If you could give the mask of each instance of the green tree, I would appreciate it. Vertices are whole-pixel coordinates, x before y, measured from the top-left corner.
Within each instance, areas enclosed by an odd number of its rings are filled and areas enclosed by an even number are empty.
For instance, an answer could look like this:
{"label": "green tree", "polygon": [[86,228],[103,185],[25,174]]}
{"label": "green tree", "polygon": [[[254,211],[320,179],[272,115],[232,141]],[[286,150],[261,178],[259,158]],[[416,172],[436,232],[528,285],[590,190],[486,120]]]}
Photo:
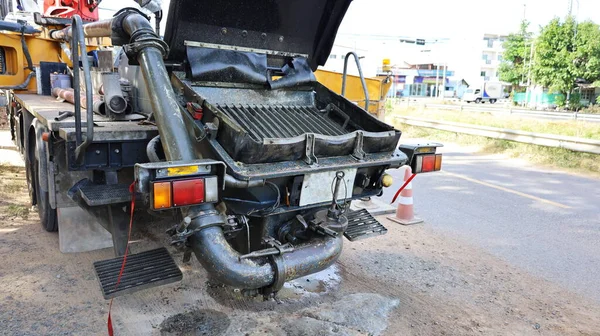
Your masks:
{"label": "green tree", "polygon": [[572,54],[575,48],[575,22],[571,16],[565,22],[561,22],[559,18],[552,19],[549,24],[542,28],[539,36],[536,41],[535,48],[535,60],[532,71],[535,82],[549,88],[569,95],[575,86],[575,81],[576,77],[572,60]]}
{"label": "green tree", "polygon": [[561,92],[569,97],[576,87],[576,80],[580,79],[592,83],[600,80],[600,26],[592,22],[588,21],[577,24],[572,17],[568,17],[563,23],[557,17],[542,29],[535,45],[535,59],[532,71],[535,82],[551,89]]}
{"label": "green tree", "polygon": [[530,50],[532,39],[532,34],[528,30],[530,23],[524,19],[521,23],[519,31],[508,36],[504,44],[503,60],[499,68],[499,76],[502,81],[511,83],[513,87],[513,90],[517,89],[521,83],[525,81],[528,75],[529,66]]}

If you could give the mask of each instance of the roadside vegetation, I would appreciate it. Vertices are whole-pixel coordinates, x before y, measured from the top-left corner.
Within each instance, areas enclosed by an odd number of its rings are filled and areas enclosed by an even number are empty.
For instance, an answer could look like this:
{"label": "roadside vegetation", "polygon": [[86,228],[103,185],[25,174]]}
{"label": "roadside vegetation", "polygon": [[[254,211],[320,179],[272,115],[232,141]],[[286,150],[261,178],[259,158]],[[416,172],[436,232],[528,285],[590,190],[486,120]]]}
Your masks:
{"label": "roadside vegetation", "polygon": [[488,154],[502,154],[509,157],[522,159],[532,163],[545,165],[558,168],[568,169],[578,173],[591,174],[597,175],[600,174],[600,156],[592,154],[575,152],[565,149],[540,146],[470,135],[412,126],[390,120],[395,127],[402,130],[403,133],[402,138],[424,138],[443,143],[453,143],[470,146],[474,146],[478,147],[480,152]]}
{"label": "roadside vegetation", "polygon": [[529,118],[521,118],[504,114],[480,113],[452,111],[445,110],[425,109],[418,107],[396,107],[388,116],[392,117],[396,115],[410,116],[441,121],[446,121],[501,128],[525,131],[530,132],[569,136],[590,139],[600,140],[600,123],[596,123],[577,121],[565,121],[537,120]]}
{"label": "roadside vegetation", "polygon": [[[600,26],[594,22],[588,21],[578,22],[575,17],[569,15],[563,20],[555,18],[546,25],[540,28],[539,34],[534,35],[529,28],[530,24],[527,20],[522,22],[517,32],[509,35],[504,45],[503,59],[499,69],[500,80],[511,83],[513,92],[525,92],[526,88],[525,83],[542,86],[552,92],[561,94],[556,97],[556,105],[561,108],[565,107],[571,110],[579,110],[583,107],[580,93],[582,88],[595,88],[600,86]],[[600,99],[588,103],[600,103]]]}
{"label": "roadside vegetation", "polygon": [[27,219],[30,210],[30,206],[26,195],[27,185],[24,178],[25,175],[24,168],[2,165],[0,165],[0,220],[10,220],[16,218],[20,218]]}

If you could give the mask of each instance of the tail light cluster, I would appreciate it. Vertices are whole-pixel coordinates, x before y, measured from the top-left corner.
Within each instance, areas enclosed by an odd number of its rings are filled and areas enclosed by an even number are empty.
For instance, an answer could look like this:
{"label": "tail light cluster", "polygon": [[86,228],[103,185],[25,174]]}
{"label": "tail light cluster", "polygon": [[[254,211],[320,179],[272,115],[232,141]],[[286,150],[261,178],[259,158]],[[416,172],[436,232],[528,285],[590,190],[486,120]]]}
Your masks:
{"label": "tail light cluster", "polygon": [[157,181],[151,182],[151,204],[154,210],[159,210],[178,207],[194,205],[204,203],[218,202],[218,181],[216,176],[209,176],[211,177],[179,179],[166,181]]}
{"label": "tail light cluster", "polygon": [[442,161],[442,154],[436,154],[434,155],[417,155],[414,169],[413,173],[423,173],[437,171],[441,171]]}
{"label": "tail light cluster", "polygon": [[440,147],[443,147],[443,144],[435,143],[426,143],[424,144],[403,144],[399,146],[399,150],[406,154],[408,160],[407,164],[411,166],[413,173],[422,173],[440,171],[442,164],[442,154],[438,154],[436,150]]}

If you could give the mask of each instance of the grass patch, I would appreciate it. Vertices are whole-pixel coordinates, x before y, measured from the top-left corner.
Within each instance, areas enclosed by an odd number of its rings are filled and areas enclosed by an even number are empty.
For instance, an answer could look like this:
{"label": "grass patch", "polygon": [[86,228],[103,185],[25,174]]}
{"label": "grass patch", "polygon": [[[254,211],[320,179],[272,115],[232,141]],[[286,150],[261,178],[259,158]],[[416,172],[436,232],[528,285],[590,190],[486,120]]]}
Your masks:
{"label": "grass patch", "polygon": [[6,207],[5,214],[9,217],[20,217],[26,219],[28,219],[27,218],[29,214],[29,208],[26,206],[15,204],[11,204]]}
{"label": "grass patch", "polygon": [[12,194],[23,191],[25,186],[24,187],[23,183],[18,183],[8,182],[8,183],[0,185],[0,193],[8,194]]}
{"label": "grass patch", "polygon": [[600,139],[600,123],[595,123],[576,121],[556,121],[538,120],[508,115],[500,112],[496,114],[486,113],[467,112],[427,109],[416,107],[397,106],[389,116],[392,117],[395,115],[410,116],[441,121],[458,122],[476,125],[510,129],[538,133],[570,136],[591,139]]}
{"label": "grass patch", "polygon": [[470,145],[479,146],[481,152],[492,154],[503,154],[515,158],[523,159],[533,163],[541,164],[556,167],[570,169],[580,172],[600,174],[600,156],[594,154],[575,152],[562,148],[557,148],[534,145],[470,135],[412,126],[400,123],[394,123],[395,126],[403,131],[403,137],[412,138],[425,138],[441,142],[450,142],[465,145]]}

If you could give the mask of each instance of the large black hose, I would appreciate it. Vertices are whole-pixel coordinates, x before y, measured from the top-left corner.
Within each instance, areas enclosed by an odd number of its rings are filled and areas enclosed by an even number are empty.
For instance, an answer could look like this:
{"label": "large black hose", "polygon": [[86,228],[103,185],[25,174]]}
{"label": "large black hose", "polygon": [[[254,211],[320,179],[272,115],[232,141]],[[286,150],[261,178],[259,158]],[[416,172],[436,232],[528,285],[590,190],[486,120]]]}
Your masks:
{"label": "large black hose", "polygon": [[[25,33],[30,33],[28,34],[39,32],[39,31],[32,28],[32,27],[20,22],[19,25],[18,30],[16,30],[17,27],[13,27],[14,29],[13,31],[21,31],[21,42],[22,50],[26,59],[27,63],[27,69],[31,71],[26,78],[24,82],[18,85],[10,86],[0,86],[0,89],[11,90],[23,90],[27,89],[32,78],[36,76],[36,72],[35,71],[30,53],[26,42]],[[6,21],[0,21],[3,24],[0,24],[0,29],[4,27],[8,24]]]}

